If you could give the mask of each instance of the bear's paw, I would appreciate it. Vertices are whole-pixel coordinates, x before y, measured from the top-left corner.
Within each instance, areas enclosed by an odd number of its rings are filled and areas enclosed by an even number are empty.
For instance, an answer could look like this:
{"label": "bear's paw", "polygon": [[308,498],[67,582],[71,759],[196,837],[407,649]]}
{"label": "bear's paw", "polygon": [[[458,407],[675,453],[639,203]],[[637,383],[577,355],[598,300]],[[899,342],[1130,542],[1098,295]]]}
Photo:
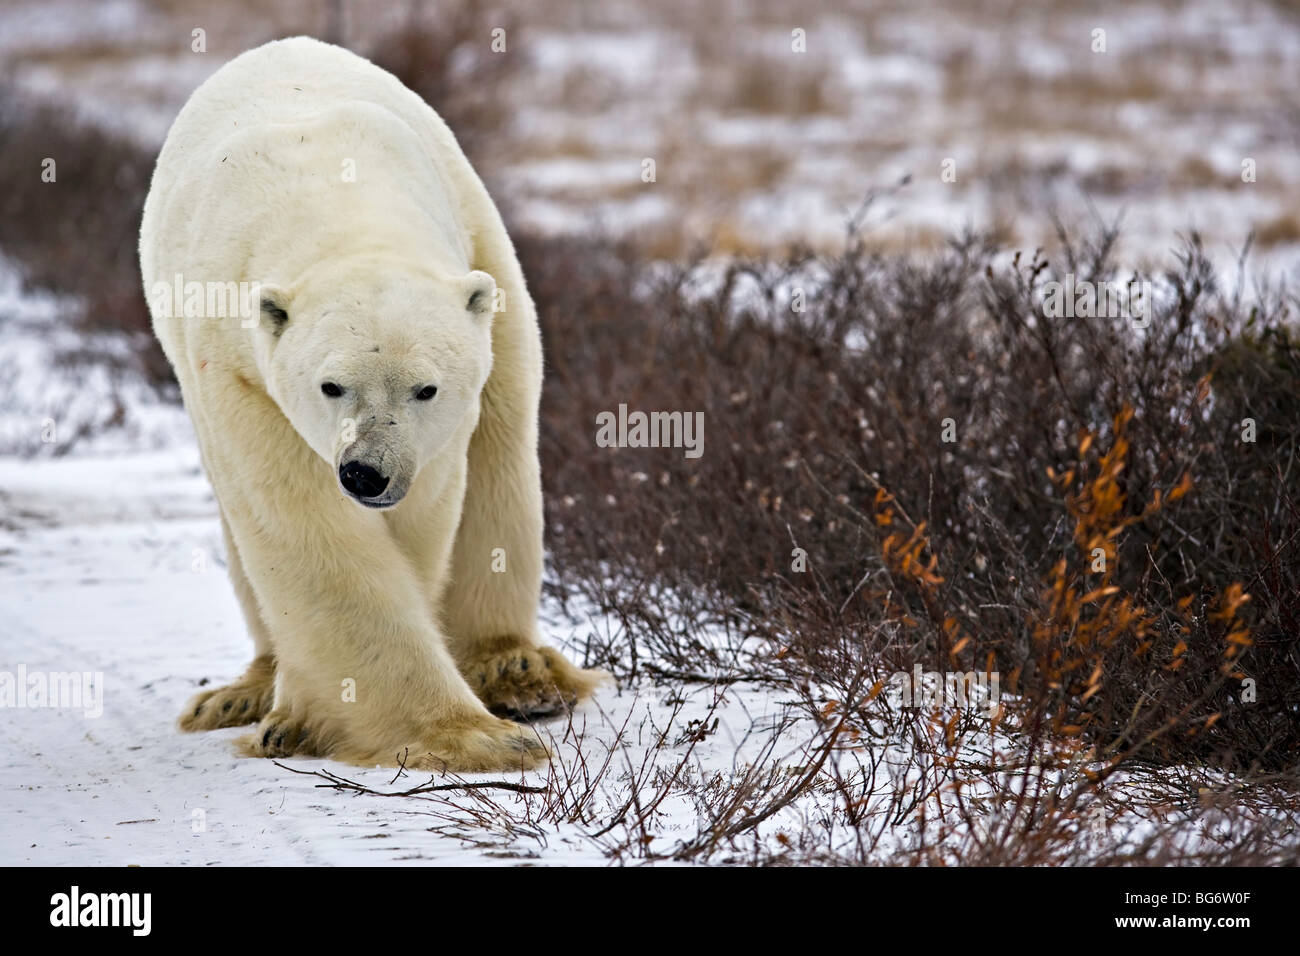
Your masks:
{"label": "bear's paw", "polygon": [[459,773],[506,771],[533,769],[550,759],[550,751],[533,730],[510,721],[488,716],[487,720],[464,729],[442,728],[436,730],[422,747],[413,746],[403,757],[402,763],[409,768]]}
{"label": "bear's paw", "polygon": [[590,695],[597,685],[609,677],[605,672],[578,668],[553,648],[520,645],[473,661],[463,670],[466,680],[487,708],[499,716],[522,720],[552,716],[568,711],[580,700]]}
{"label": "bear's paw", "polygon": [[272,657],[267,655],[255,659],[242,677],[234,683],[196,694],[187,704],[179,720],[181,731],[192,732],[239,726],[258,722],[271,710],[274,694],[275,663]]}
{"label": "bear's paw", "polygon": [[247,756],[262,757],[314,756],[320,753],[312,728],[286,710],[272,710],[262,720],[252,734],[241,739],[239,743],[242,750]]}

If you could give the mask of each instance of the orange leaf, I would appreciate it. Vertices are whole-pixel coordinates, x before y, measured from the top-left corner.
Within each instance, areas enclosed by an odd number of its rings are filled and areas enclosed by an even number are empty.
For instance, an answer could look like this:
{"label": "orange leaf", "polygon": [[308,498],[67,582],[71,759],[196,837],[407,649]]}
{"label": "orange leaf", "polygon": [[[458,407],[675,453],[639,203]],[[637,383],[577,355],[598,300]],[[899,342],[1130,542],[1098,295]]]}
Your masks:
{"label": "orange leaf", "polygon": [[1169,501],[1174,501],[1184,496],[1192,490],[1194,486],[1190,473],[1184,473],[1177,486],[1169,492]]}

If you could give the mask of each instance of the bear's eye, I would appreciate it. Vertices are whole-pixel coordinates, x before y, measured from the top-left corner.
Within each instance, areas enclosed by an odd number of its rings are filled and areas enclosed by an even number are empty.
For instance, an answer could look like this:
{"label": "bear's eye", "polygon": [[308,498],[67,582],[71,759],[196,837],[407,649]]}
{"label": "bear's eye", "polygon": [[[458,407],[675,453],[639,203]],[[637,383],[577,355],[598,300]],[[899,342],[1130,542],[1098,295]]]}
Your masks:
{"label": "bear's eye", "polygon": [[437,387],[434,385],[428,385],[418,391],[415,396],[416,400],[425,401],[431,400],[437,394]]}
{"label": "bear's eye", "polygon": [[326,382],[321,385],[321,390],[323,394],[331,398],[341,396],[345,390],[336,383],[330,382]]}

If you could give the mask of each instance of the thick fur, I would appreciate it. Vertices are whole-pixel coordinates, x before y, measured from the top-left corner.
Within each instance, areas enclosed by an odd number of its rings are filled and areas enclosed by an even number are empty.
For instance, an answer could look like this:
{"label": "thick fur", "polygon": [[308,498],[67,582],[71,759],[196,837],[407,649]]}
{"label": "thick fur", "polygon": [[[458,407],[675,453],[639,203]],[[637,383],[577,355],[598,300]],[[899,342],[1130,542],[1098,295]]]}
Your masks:
{"label": "thick fur", "polygon": [[[392,76],[347,51],[303,37],[266,44],[229,62],[195,92],[172,127],[158,160],[142,221],[139,258],[157,335],[176,372],[220,507],[231,578],[254,641],[256,658],[243,679],[195,698],[182,714],[181,728],[199,730],[259,721],[243,750],[254,755],[318,754],[356,763],[480,771],[534,765],[548,755],[534,730],[494,715],[530,716],[560,711],[591,692],[604,675],[579,669],[540,642],[536,623],[542,567],[542,504],[537,452],[537,412],[543,376],[537,319],[513,246],[487,192],[440,117]],[[184,281],[261,283],[268,309],[251,328],[238,317],[169,318],[154,291],[180,274]],[[383,509],[365,507],[342,492],[338,467],[350,459],[370,461],[392,478]],[[426,382],[439,388],[431,402],[411,397]],[[340,398],[321,393],[325,378],[347,388]]]}

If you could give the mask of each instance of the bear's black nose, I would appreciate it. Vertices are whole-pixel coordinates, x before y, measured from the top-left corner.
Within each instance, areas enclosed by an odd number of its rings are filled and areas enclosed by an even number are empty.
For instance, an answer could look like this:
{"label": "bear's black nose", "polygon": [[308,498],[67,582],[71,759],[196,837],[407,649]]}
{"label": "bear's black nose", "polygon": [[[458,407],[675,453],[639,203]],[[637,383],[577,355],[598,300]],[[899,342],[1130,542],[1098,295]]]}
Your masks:
{"label": "bear's black nose", "polygon": [[340,481],[345,490],[357,498],[368,499],[377,497],[383,493],[389,483],[389,478],[381,475],[376,469],[358,461],[352,461],[341,466],[339,472]]}

